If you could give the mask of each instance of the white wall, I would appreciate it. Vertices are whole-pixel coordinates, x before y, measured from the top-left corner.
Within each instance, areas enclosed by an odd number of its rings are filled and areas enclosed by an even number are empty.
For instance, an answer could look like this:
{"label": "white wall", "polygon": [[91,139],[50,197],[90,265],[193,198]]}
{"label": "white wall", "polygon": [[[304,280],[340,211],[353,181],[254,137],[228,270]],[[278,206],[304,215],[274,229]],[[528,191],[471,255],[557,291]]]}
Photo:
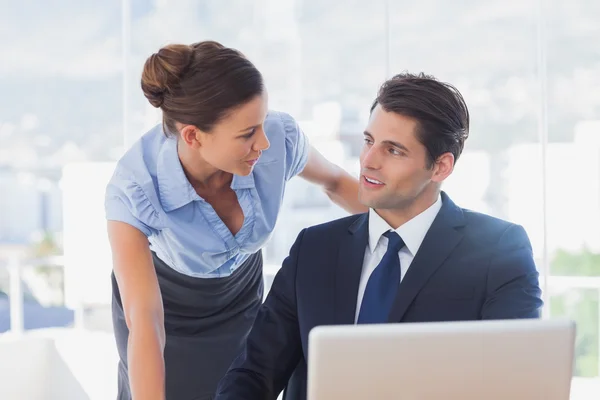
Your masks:
{"label": "white wall", "polygon": [[117,365],[118,359],[112,335],[93,332],[87,332],[70,329],[48,329],[46,330],[32,331],[22,335],[5,334],[0,336],[0,399],[5,400],[103,400],[116,398]]}
{"label": "white wall", "polygon": [[0,398],[8,400],[19,400],[23,399],[34,400],[42,400],[44,393],[47,389],[47,384],[48,362],[53,344],[50,339],[41,339],[23,338],[19,340],[4,336],[0,336]]}
{"label": "white wall", "polygon": [[90,163],[76,163],[65,166],[61,182],[63,193],[64,258],[65,262],[65,300],[68,307],[76,309],[79,303],[95,305],[110,305],[111,291],[110,274],[112,267],[111,254],[106,229],[106,224],[104,207],[105,189],[114,169],[114,163]]}

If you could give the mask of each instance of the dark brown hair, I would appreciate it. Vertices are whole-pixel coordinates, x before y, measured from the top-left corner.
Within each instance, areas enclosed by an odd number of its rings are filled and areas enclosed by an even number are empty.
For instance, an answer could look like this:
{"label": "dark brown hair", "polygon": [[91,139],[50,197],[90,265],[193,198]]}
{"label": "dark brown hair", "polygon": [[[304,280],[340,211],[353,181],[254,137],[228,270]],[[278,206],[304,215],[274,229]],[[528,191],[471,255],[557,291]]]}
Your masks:
{"label": "dark brown hair", "polygon": [[453,154],[456,161],[462,153],[465,141],[469,134],[469,112],[465,101],[459,91],[452,85],[439,81],[434,77],[423,73],[417,74],[403,73],[395,76],[385,82],[381,87],[371,109],[371,113],[379,103],[384,110],[415,119],[418,123],[416,134],[417,138],[426,148],[428,155],[428,168],[443,154],[449,152]]}
{"label": "dark brown hair", "polygon": [[153,106],[161,109],[163,113],[163,126],[166,135],[177,133],[175,122],[193,125],[205,132],[210,132],[214,125],[236,108],[246,103],[262,93],[264,89],[262,76],[253,64],[240,52],[213,41],[203,41],[192,45],[176,44],[167,45],[149,57],[145,63],[141,79],[141,87],[145,96]]}

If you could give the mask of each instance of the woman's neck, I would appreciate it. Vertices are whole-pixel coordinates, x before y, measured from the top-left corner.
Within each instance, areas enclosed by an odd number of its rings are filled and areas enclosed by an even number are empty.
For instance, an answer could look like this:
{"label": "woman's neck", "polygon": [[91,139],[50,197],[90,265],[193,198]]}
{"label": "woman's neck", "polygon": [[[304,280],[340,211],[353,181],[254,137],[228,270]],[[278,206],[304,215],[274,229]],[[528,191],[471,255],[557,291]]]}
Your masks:
{"label": "woman's neck", "polygon": [[195,154],[193,155],[183,146],[178,145],[178,156],[183,168],[185,174],[192,187],[198,192],[217,192],[221,190],[225,187],[229,188],[234,175],[220,170],[209,164]]}

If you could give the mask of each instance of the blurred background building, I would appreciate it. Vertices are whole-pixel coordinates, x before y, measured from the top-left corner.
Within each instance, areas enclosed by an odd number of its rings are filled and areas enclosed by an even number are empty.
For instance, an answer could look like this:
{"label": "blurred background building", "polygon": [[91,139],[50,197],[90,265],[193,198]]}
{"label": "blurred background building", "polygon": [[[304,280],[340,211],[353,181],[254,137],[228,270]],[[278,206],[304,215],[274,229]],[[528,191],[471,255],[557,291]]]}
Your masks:
{"label": "blurred background building", "polygon": [[[600,3],[596,0],[465,0],[461,2],[388,0],[106,0],[52,0],[43,2],[0,0],[0,43],[4,49],[0,66],[0,235],[0,346],[11,326],[11,291],[22,298],[19,326],[43,336],[44,328],[73,327],[105,344],[90,347],[111,348],[109,273],[111,266],[103,229],[102,190],[112,166],[129,145],[160,120],[160,114],[148,104],[138,85],[144,59],[166,43],[212,39],[242,50],[266,76],[271,108],[292,113],[317,149],[356,174],[363,130],[379,84],[400,71],[425,72],[456,85],[468,102],[472,118],[470,139],[445,190],[461,205],[524,225],[530,236],[543,283],[547,316],[566,316],[578,322],[576,377],[581,400],[592,381],[600,394],[600,99]],[[277,270],[301,228],[346,215],[317,188],[299,179],[291,180],[283,213],[265,253],[270,276]],[[81,384],[77,398],[108,398],[93,389],[103,386],[80,370],[76,380]],[[76,352],[64,340],[55,346],[68,361],[64,371],[72,370]],[[11,290],[11,265],[18,265],[22,287]],[[0,387],[12,376],[0,368]],[[88,374],[105,374],[112,385],[112,372],[95,371]]]}

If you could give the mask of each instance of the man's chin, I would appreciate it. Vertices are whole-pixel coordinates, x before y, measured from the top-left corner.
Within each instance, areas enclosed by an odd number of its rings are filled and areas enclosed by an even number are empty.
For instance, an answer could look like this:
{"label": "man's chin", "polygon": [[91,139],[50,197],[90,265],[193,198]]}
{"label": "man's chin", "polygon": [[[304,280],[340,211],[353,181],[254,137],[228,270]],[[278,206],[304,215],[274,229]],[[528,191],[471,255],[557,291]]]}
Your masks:
{"label": "man's chin", "polygon": [[359,202],[366,207],[371,208],[376,208],[379,203],[378,201],[370,196],[366,196],[359,193]]}
{"label": "man's chin", "polygon": [[361,196],[359,193],[359,202],[365,206],[372,209],[377,210],[383,210],[394,209],[398,208],[397,201],[394,201],[394,199],[386,198],[375,198],[371,196]]}

